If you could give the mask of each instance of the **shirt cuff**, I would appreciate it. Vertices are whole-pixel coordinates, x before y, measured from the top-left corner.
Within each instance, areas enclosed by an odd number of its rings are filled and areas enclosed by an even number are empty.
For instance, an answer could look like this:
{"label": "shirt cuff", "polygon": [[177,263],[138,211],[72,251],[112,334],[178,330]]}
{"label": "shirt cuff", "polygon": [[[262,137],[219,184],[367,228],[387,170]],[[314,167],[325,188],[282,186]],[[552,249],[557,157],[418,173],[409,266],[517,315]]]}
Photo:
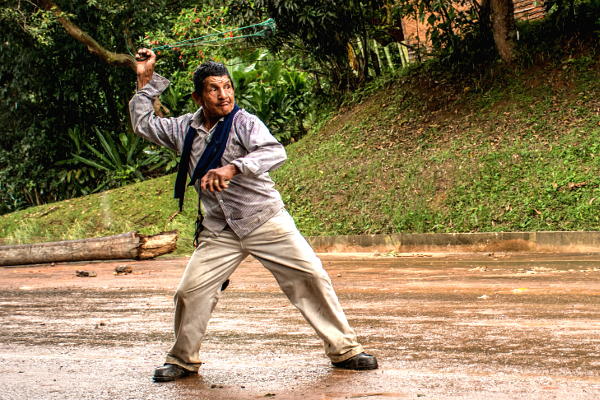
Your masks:
{"label": "shirt cuff", "polygon": [[149,83],[145,85],[142,89],[138,90],[137,94],[142,94],[150,98],[158,97],[161,93],[165,91],[170,84],[169,80],[154,72],[152,78]]}

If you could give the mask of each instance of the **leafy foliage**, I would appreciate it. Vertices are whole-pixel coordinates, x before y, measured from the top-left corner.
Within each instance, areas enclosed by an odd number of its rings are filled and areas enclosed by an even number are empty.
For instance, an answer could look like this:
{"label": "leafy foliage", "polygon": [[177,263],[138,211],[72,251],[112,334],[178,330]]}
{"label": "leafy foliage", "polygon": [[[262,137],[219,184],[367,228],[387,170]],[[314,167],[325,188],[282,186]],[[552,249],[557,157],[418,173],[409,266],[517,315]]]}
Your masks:
{"label": "leafy foliage", "polygon": [[[289,161],[273,173],[278,187],[300,230],[307,235],[326,235],[425,232],[584,230],[600,230],[600,99],[599,63],[595,53],[587,52],[523,70],[507,71],[490,85],[468,83],[475,89],[467,91],[452,82],[439,80],[439,75],[423,68],[388,82],[360,103],[337,114],[321,128],[287,147]],[[175,177],[171,175],[90,196],[24,210],[0,217],[0,237],[11,243],[67,239],[113,234],[134,229],[147,233],[180,228],[179,254],[190,254],[193,248],[188,238],[192,236],[195,196],[187,195],[184,213],[170,219],[176,206],[169,189]]]}
{"label": "leafy foliage", "polygon": [[[395,59],[378,47],[402,43],[401,18],[412,15],[430,24],[429,37],[435,54],[460,77],[465,71],[484,71],[496,57],[491,40],[487,2],[460,0],[455,2],[424,0],[354,0],[346,2],[305,0],[182,1],[150,0],[143,2],[120,2],[113,0],[57,0],[58,4],[73,21],[109,50],[124,53],[142,45],[155,46],[222,30],[224,38],[236,27],[274,17],[279,25],[276,34],[263,43],[256,40],[227,42],[227,47],[216,44],[165,51],[160,55],[159,69],[172,80],[172,86],[163,96],[163,101],[174,115],[195,109],[188,96],[192,89],[191,73],[200,62],[209,58],[229,64],[236,80],[238,101],[246,108],[259,115],[283,142],[292,142],[302,136],[314,117],[315,100],[321,105],[344,98],[340,93],[369,85],[369,81],[386,71],[382,64],[394,65]],[[35,0],[5,0],[0,11],[0,27],[4,35],[0,47],[0,165],[0,213],[83,194],[140,178],[127,169],[127,151],[141,146],[128,139],[124,143],[118,135],[128,135],[127,102],[133,92],[134,78],[130,71],[107,66],[64,32],[51,14],[40,10]],[[527,58],[558,35],[578,41],[582,31],[597,41],[599,0],[547,0],[546,4],[549,16],[534,40],[530,34],[535,24],[523,24],[521,45]],[[161,154],[160,167],[152,171],[141,165],[143,176],[165,173],[173,162],[171,154]],[[109,134],[120,155],[121,167],[110,155]],[[561,52],[560,45],[546,46],[546,60]],[[82,160],[101,161],[100,153],[111,162],[92,166]],[[76,132],[83,144],[79,149],[68,132]],[[138,155],[144,160],[148,152],[156,149],[147,148]],[[261,47],[267,44],[268,54]]]}
{"label": "leafy foliage", "polygon": [[600,18],[598,15],[600,8],[600,0],[546,0],[544,5],[554,27],[561,33],[565,33],[569,34],[584,31],[588,28],[592,28],[598,37],[600,30]]}
{"label": "leafy foliage", "polygon": [[[0,47],[0,125],[0,213],[31,205],[54,201],[83,193],[78,185],[64,185],[65,176],[69,176],[68,169],[75,166],[63,163],[75,149],[67,133],[74,128],[95,146],[99,146],[93,127],[108,132],[126,132],[129,128],[127,102],[133,93],[134,77],[129,70],[110,67],[103,63],[72,38],[57,24],[52,16],[36,7],[33,1],[7,0],[0,11],[0,28],[4,35]],[[58,4],[83,29],[108,48],[120,52],[127,52],[127,42],[141,38],[146,27],[153,26],[159,29],[169,24],[164,17],[189,1],[174,3],[163,0],[152,0],[148,2],[116,2],[112,0],[77,1],[65,0]]]}
{"label": "leafy foliage", "polygon": [[[238,15],[245,20],[250,20],[267,15],[277,20],[278,28],[270,43],[270,50],[275,53],[283,53],[286,58],[296,56],[305,60],[303,67],[315,75],[316,79],[324,79],[323,84],[338,92],[353,89],[369,78],[369,68],[373,66],[374,58],[370,50],[371,40],[375,38],[386,42],[398,40],[392,34],[399,21],[388,18],[389,10],[394,7],[392,1],[378,0],[356,0],[341,2],[331,0],[323,1],[304,0],[300,1],[259,0],[255,1],[230,2],[231,13]],[[354,63],[349,62],[349,53],[353,54]]]}
{"label": "leafy foliage", "polygon": [[285,144],[295,141],[306,133],[305,123],[311,107],[310,86],[305,73],[292,69],[285,69],[282,61],[268,60],[266,52],[256,52],[256,61],[249,65],[240,62],[231,69],[232,78],[235,84],[237,102],[243,107],[254,113],[267,125],[278,140]]}
{"label": "leafy foliage", "polygon": [[453,69],[467,72],[475,70],[486,64],[497,56],[495,49],[491,30],[489,1],[456,0],[451,2],[435,0],[398,0],[396,11],[406,17],[408,21],[424,23],[428,43],[421,43],[419,38],[410,38],[417,58],[424,59],[433,56],[438,61]]}
{"label": "leafy foliage", "polygon": [[399,79],[330,121],[323,129],[288,147],[289,161],[274,174],[285,201],[304,233],[311,235],[367,234],[405,232],[449,232],[539,230],[600,230],[600,148],[598,59],[585,53],[576,57],[566,57],[554,64],[507,72],[489,86],[466,92],[459,85],[438,81],[439,75],[422,68],[418,74]]}
{"label": "leafy foliage", "polygon": [[596,57],[600,49],[600,17],[600,0],[566,1],[549,1],[545,3],[547,14],[546,18],[533,24],[520,24],[519,29],[521,36],[520,46],[521,50],[521,63],[525,65],[548,62],[554,62],[565,58],[573,60],[572,54],[579,52],[589,52],[589,57]]}
{"label": "leafy foliage", "polygon": [[75,183],[81,185],[87,184],[83,192],[92,193],[107,189],[141,181],[158,169],[169,172],[175,168],[177,161],[175,153],[170,150],[162,148],[145,141],[138,136],[128,133],[101,132],[98,128],[93,128],[100,146],[100,150],[84,137],[80,136],[76,130],[70,130],[69,134],[77,149],[71,158],[62,163],[78,167],[84,163],[84,167],[78,168],[75,173],[69,169],[64,176],[64,181],[68,183]]}

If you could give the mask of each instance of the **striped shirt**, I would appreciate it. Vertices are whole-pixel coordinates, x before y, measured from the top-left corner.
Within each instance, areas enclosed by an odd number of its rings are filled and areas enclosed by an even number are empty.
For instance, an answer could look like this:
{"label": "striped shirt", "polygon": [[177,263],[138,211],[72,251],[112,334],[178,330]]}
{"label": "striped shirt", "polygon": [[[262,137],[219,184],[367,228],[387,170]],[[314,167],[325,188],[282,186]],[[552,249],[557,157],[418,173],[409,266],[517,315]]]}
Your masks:
{"label": "striped shirt", "polygon": [[[205,211],[203,226],[213,233],[218,234],[228,225],[238,237],[243,238],[279,212],[285,206],[268,173],[281,165],[287,159],[284,147],[272,136],[268,129],[258,117],[242,109],[235,115],[222,160],[222,165],[233,164],[241,172],[232,178],[227,189],[220,192],[201,191],[198,179],[194,184]],[[189,174],[193,172],[195,167],[212,135],[215,127],[208,131],[204,128],[201,108],[194,113],[187,114],[174,118],[161,118],[154,113],[152,99],[159,96],[169,86],[169,80],[155,73],[149,83],[135,94],[129,104],[130,114],[134,132],[138,135],[152,142],[172,149],[181,154],[186,133],[190,125],[197,130],[197,136],[194,140],[190,157]]]}

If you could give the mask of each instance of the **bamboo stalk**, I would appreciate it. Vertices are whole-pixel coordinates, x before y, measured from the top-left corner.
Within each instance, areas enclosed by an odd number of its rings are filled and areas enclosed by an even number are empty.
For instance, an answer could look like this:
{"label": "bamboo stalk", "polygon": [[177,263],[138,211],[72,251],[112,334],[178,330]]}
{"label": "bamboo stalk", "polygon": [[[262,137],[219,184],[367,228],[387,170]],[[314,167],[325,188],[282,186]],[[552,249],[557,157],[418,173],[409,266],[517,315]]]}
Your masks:
{"label": "bamboo stalk", "polygon": [[375,39],[373,39],[373,43],[372,45],[374,49],[379,67],[382,69],[382,64],[379,49],[379,45]]}
{"label": "bamboo stalk", "polygon": [[383,46],[384,52],[384,53],[388,62],[388,64],[391,70],[394,71],[395,71],[395,67],[393,62],[392,59],[391,54],[389,50],[389,46],[385,46],[384,48]]}

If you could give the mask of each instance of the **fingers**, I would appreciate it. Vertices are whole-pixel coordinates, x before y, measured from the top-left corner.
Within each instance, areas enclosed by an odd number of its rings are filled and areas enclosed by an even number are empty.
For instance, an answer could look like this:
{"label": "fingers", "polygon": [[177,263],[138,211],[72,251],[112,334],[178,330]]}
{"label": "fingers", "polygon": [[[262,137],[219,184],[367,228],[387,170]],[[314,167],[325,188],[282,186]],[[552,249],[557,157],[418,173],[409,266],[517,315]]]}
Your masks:
{"label": "fingers", "polygon": [[228,188],[229,184],[229,181],[218,179],[214,179],[212,180],[208,180],[206,185],[207,189],[211,192],[216,192],[214,191],[220,192]]}
{"label": "fingers", "polygon": [[229,186],[230,181],[235,175],[235,167],[229,165],[215,169],[209,170],[202,178],[200,182],[201,189],[211,192],[220,192],[227,189]]}
{"label": "fingers", "polygon": [[223,177],[218,175],[214,172],[216,170],[210,170],[201,180],[201,189],[211,192],[221,192],[229,187],[229,180]]}
{"label": "fingers", "polygon": [[140,48],[135,55],[136,61],[141,62],[148,61],[146,60],[155,61],[156,57],[155,53],[150,49],[144,48]]}
{"label": "fingers", "polygon": [[208,181],[208,185],[209,191],[213,192],[216,191],[220,192],[222,190],[221,187],[221,181],[217,178],[216,178]]}

